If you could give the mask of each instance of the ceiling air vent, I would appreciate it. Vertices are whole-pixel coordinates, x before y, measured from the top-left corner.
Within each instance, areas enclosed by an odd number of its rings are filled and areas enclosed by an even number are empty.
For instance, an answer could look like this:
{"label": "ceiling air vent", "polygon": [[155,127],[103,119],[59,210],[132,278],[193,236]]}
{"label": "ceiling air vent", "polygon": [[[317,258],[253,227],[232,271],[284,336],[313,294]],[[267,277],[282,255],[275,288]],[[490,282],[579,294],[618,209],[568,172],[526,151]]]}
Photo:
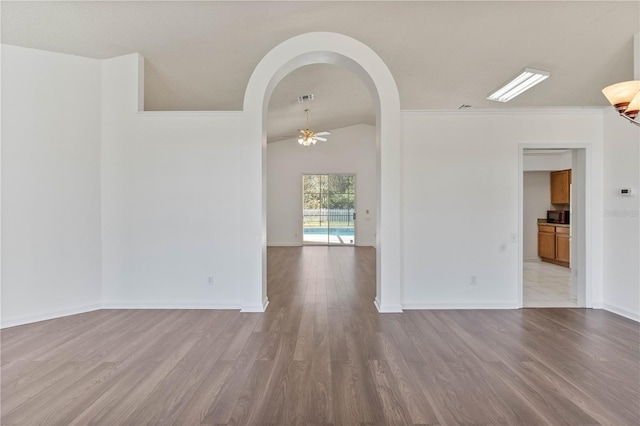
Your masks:
{"label": "ceiling air vent", "polygon": [[314,96],[313,94],[309,94],[307,95],[299,96],[298,99],[298,103],[302,103],[309,102],[314,100]]}

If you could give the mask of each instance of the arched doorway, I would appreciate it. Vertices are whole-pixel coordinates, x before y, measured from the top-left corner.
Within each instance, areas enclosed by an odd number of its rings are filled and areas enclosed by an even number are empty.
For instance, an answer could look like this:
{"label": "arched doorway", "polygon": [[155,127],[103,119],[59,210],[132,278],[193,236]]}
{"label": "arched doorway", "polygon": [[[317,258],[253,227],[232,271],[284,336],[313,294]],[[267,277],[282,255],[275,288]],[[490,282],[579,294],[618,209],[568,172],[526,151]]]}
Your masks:
{"label": "arched doorway", "polygon": [[264,311],[268,303],[266,286],[266,112],[270,96],[280,80],[290,72],[302,66],[318,63],[329,63],[349,69],[361,78],[372,94],[376,111],[377,195],[378,208],[376,246],[376,306],[380,312],[401,312],[400,296],[401,292],[401,183],[400,174],[401,152],[401,131],[400,108],[398,91],[391,73],[382,60],[369,47],[354,39],[340,34],[323,32],[314,32],[293,37],[272,49],[256,67],[248,83],[244,101],[244,118],[247,137],[243,146],[246,170],[246,192],[249,207],[244,213],[245,232],[241,243],[253,250],[244,270],[243,280],[246,284],[243,311]]}

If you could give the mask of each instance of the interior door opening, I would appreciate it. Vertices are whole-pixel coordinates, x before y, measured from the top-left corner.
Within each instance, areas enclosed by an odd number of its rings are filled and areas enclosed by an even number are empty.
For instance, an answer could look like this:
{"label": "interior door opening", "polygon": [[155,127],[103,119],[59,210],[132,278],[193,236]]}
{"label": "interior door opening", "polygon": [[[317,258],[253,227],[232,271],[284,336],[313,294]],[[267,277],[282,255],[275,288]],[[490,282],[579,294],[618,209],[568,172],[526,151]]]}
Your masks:
{"label": "interior door opening", "polygon": [[523,147],[521,160],[520,207],[521,217],[520,234],[522,243],[520,254],[520,302],[522,307],[537,308],[560,307],[591,307],[590,290],[587,286],[587,214],[587,148],[542,147]]}
{"label": "interior door opening", "polygon": [[355,206],[355,175],[331,174],[312,174],[303,176],[303,203],[302,207],[303,229],[303,245],[355,245],[355,225],[356,221]]}

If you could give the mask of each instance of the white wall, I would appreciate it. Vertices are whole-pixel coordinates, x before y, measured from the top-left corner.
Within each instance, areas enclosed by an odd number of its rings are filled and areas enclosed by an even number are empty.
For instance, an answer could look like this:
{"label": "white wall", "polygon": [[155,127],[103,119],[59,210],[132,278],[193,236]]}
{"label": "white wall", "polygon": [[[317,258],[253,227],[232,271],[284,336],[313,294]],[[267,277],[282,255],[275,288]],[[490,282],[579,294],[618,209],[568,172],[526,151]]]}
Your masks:
{"label": "white wall", "polygon": [[[640,129],[621,118],[611,107],[606,112],[604,118],[604,163],[606,172],[604,180],[604,279],[605,283],[604,294],[604,304],[605,308],[640,321],[640,213],[640,196],[637,192],[640,188]],[[636,192],[635,196],[627,197],[619,195],[620,188],[633,188]]]}
{"label": "white wall", "polygon": [[[246,177],[255,143],[244,135],[247,116],[243,113],[139,113],[139,55],[131,55],[102,62],[4,46],[2,66],[2,245],[2,325],[103,306],[138,307],[241,307],[246,286],[245,259],[256,251],[255,238],[244,230],[248,201],[242,189],[256,185]],[[588,256],[592,304],[637,318],[639,310],[638,196],[623,200],[614,193],[621,186],[639,185],[638,129],[609,113],[603,119],[600,110],[553,111],[403,112],[402,167],[402,211],[401,282],[403,307],[517,307],[518,247],[510,238],[518,232],[518,170],[519,146],[585,146],[589,147]],[[470,276],[477,275],[478,285],[470,285]],[[207,285],[208,275],[214,276],[214,286]]]}
{"label": "white wall", "polygon": [[[593,302],[594,307],[601,306],[602,276],[601,262],[602,226],[602,192],[598,184],[602,179],[602,165],[598,160],[602,155],[602,113],[594,110],[515,111],[403,113],[403,282],[403,304],[404,308],[431,307],[518,307],[518,247],[511,237],[518,234],[519,146],[555,145],[570,147],[574,144],[586,144],[590,146],[593,162],[591,168],[594,184],[591,189],[589,204],[591,212],[590,244]],[[477,275],[477,285],[470,285],[472,275]]]}
{"label": "white wall", "polygon": [[375,127],[368,125],[357,125],[345,128],[332,130],[328,140],[311,147],[302,147],[294,140],[268,143],[267,150],[267,243],[271,246],[302,245],[302,221],[301,217],[302,195],[302,174],[356,174],[356,244],[360,246],[375,246],[376,218],[376,160]]}
{"label": "white wall", "polygon": [[537,237],[538,233],[537,218],[546,218],[546,214],[547,210],[551,209],[550,198],[550,172],[546,171],[525,171],[523,175],[523,257],[524,261],[536,261],[541,259],[538,256],[538,246]]}
{"label": "white wall", "polygon": [[562,153],[539,153],[531,152],[525,153],[523,160],[523,171],[551,171],[571,169],[572,167],[572,154],[570,150]]}
{"label": "white wall", "polygon": [[[242,217],[245,201],[243,190],[247,185],[244,174],[242,113],[229,112],[207,113],[138,113],[139,55],[129,55],[104,61],[102,69],[103,111],[102,153],[103,259],[104,305],[108,307],[241,308],[244,289],[242,279],[243,259],[248,249],[244,238]],[[213,286],[208,283],[208,276],[213,276]]]}
{"label": "white wall", "polygon": [[100,62],[96,60],[11,46],[2,44],[2,327],[10,326],[99,308],[101,299],[100,238]]}

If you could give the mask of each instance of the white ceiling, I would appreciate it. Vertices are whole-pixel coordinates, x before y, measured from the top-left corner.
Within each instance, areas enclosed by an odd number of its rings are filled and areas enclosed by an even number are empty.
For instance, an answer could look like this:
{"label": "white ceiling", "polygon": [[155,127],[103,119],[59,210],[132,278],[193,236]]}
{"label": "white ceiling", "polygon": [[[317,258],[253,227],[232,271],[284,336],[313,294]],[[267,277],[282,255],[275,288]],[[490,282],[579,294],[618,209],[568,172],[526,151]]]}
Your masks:
{"label": "white ceiling", "polygon": [[[375,112],[371,96],[366,86],[357,76],[347,69],[327,64],[317,64],[301,67],[287,75],[276,87],[270,99],[267,124],[268,141],[275,141],[290,138],[297,135],[296,129],[305,128],[305,118],[304,109],[309,107],[309,127],[317,132],[349,126],[355,124],[368,124],[375,125]],[[314,100],[309,103],[298,104],[297,99],[299,95],[314,94]]]}
{"label": "white ceiling", "polygon": [[[273,47],[292,36],[311,31],[333,31],[353,37],[370,46],[389,67],[397,83],[403,109],[455,109],[464,103],[476,108],[587,106],[607,106],[600,89],[608,84],[633,78],[633,35],[640,31],[640,1],[496,1],[328,2],[310,1],[260,2],[179,1],[1,2],[1,34],[3,43],[103,59],[139,51],[145,58],[145,109],[150,110],[240,110],[249,76],[262,57]],[[313,65],[296,70],[282,81],[271,98],[269,113],[269,140],[293,135],[304,123],[304,106],[297,104],[296,96],[313,93],[317,99],[311,103],[310,127],[317,131],[361,123],[375,123],[370,97],[363,84],[347,71],[328,65]],[[551,71],[551,78],[505,105],[489,101],[484,97],[526,66]]]}

